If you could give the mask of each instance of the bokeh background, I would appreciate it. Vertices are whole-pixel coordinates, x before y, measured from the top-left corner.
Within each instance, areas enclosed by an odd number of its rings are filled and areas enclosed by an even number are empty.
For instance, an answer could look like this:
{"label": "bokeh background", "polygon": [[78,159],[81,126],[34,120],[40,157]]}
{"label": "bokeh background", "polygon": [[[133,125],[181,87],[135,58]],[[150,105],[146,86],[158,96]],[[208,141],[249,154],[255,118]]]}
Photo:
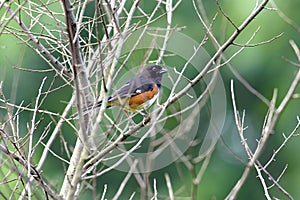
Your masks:
{"label": "bokeh background", "polygon": [[[285,1],[274,1],[283,14],[292,20],[293,24],[288,24],[270,4],[246,29],[237,39],[237,43],[245,43],[257,28],[260,28],[251,44],[271,39],[275,36],[284,33],[281,37],[264,45],[246,48],[229,63],[258,91],[270,100],[276,87],[278,91],[277,106],[285,95],[299,67],[293,66],[286,59],[299,63],[288,41],[293,40],[300,46],[300,16],[299,11],[300,1],[294,0]],[[264,119],[268,109],[266,105],[242,86],[225,64],[220,70],[226,91],[227,97],[219,100],[227,102],[227,116],[221,139],[219,141],[208,168],[198,189],[198,199],[224,199],[241,175],[246,165],[240,159],[247,162],[247,157],[240,141],[235,125],[230,95],[230,80],[234,79],[237,105],[239,111],[246,110],[245,123],[247,127],[245,134],[253,148],[256,146],[256,139],[260,137]],[[13,36],[9,34],[1,34],[0,39],[0,79],[5,96],[13,103],[27,105],[34,105],[34,100],[42,79],[46,76],[53,77],[55,73],[45,71],[41,73],[18,70],[17,68],[44,70],[50,69],[48,64],[29,48]],[[273,163],[268,169],[275,178],[279,176],[287,164],[288,166],[279,183],[296,199],[300,199],[300,159],[297,154],[300,150],[300,137],[293,137],[276,157]],[[267,161],[275,150],[280,146],[284,139],[282,134],[289,134],[294,128],[297,122],[296,116],[299,116],[300,100],[296,98],[290,101],[279,120],[259,160],[263,163]],[[184,28],[180,31],[200,43],[205,35],[205,31],[194,10],[192,2],[184,0],[175,11],[173,17],[173,26]],[[189,171],[182,170],[182,175],[178,176],[176,166],[171,166],[152,173],[150,177],[155,177],[158,183],[165,183],[163,173],[168,172],[172,178],[174,192],[179,196],[189,198],[188,188],[191,187],[191,176]],[[223,17],[215,1],[203,1],[208,20],[212,20],[217,12],[218,14],[212,28],[213,32],[220,43],[230,36],[234,30],[233,26]],[[236,25],[240,24],[251,12],[255,4],[254,0],[225,0],[219,2],[223,9]],[[72,88],[65,86],[50,94],[45,100],[43,107],[54,112],[61,112],[72,94]],[[254,169],[236,199],[265,199],[264,192]],[[66,165],[58,162],[55,158],[50,156],[43,167],[43,171],[47,171],[46,179],[59,188],[63,180]],[[101,193],[104,183],[108,185],[108,198],[118,190],[119,183],[116,179],[125,177],[127,173],[116,171],[104,176],[99,181],[99,193]],[[21,116],[21,123],[20,133],[27,133],[26,124],[30,121],[31,113],[23,112]],[[137,186],[134,178],[131,178],[122,197],[128,199]],[[55,87],[62,87],[63,83],[58,76],[54,81],[51,77],[46,80],[45,89],[51,84]],[[274,186],[269,192],[282,200],[287,198]],[[208,41],[204,47],[211,56],[216,52],[215,47]],[[151,11],[154,5],[152,1],[142,1],[140,6]],[[153,23],[153,27],[166,27],[165,17]],[[162,195],[161,200],[167,193],[166,184],[161,184],[158,188],[158,192]],[[225,53],[228,58],[240,48],[231,46]],[[53,147],[54,152],[61,153],[61,144],[58,138]],[[38,128],[42,132],[44,128],[43,124],[48,124],[51,119],[45,118]],[[176,66],[183,61],[171,59],[167,65]],[[73,133],[67,139],[67,143],[74,144],[76,139]],[[82,194],[82,199],[90,198],[91,193],[87,192]],[[0,109],[0,120],[5,116],[5,112]],[[37,147],[35,153],[37,157],[41,153]],[[69,129],[65,126],[64,135],[68,134]],[[9,25],[17,27],[13,22]],[[201,168],[201,162],[196,168]],[[300,92],[299,86],[296,92]],[[0,16],[4,11],[0,11]],[[186,190],[181,189],[186,186]]]}

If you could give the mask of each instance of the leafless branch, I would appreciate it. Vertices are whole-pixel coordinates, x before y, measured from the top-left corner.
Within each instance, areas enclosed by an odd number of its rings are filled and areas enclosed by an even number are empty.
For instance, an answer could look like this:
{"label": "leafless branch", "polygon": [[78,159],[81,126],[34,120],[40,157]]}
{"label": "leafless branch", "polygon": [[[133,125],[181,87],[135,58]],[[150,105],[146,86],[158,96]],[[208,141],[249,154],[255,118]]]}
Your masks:
{"label": "leafless branch", "polygon": [[174,196],[171,182],[171,181],[169,176],[166,172],[165,177],[166,180],[169,193],[169,196],[170,200],[174,200]]}
{"label": "leafless branch", "polygon": [[[161,101],[139,121],[141,112],[123,114],[122,106],[116,114],[112,108],[112,114],[107,109],[108,96],[117,88],[117,81],[125,69],[131,69],[131,64],[144,66],[148,63],[153,63],[167,65],[168,59],[178,56],[175,52],[169,51],[170,41],[176,32],[190,27],[175,24],[176,10],[185,1],[159,0],[145,8],[148,3],[138,0],[133,1],[123,0],[98,0],[93,3],[89,1],[28,1],[0,1],[0,8],[3,14],[0,20],[0,35],[12,35],[20,41],[20,45],[27,46],[48,64],[48,68],[21,65],[21,61],[13,68],[20,73],[29,73],[42,75],[44,79],[39,84],[33,103],[28,103],[24,100],[18,102],[16,88],[12,93],[11,98],[6,98],[3,82],[0,82],[0,126],[1,139],[0,152],[4,155],[0,163],[8,172],[1,170],[0,175],[11,194],[7,195],[1,189],[0,196],[6,198],[40,198],[44,194],[46,199],[77,199],[87,190],[93,192],[93,198],[107,199],[111,192],[110,184],[103,184],[102,193],[98,193],[100,179],[125,164],[128,166],[127,174],[119,180],[119,187],[113,195],[113,199],[121,199],[127,190],[128,181],[134,180],[139,189],[131,189],[126,198],[157,199],[167,196],[172,200],[184,187],[193,199],[198,199],[201,194],[197,192],[204,175],[210,164],[211,157],[222,131],[215,127],[214,138],[207,142],[208,135],[201,139],[195,137],[189,143],[189,150],[181,150],[181,143],[177,144],[174,140],[188,138],[193,130],[193,126],[206,107],[209,113],[210,95],[215,86],[219,69],[228,67],[236,79],[268,108],[259,138],[253,150],[245,134],[246,130],[245,119],[247,108],[239,113],[239,100],[235,95],[233,81],[231,83],[231,95],[235,124],[243,147],[249,159],[241,176],[225,199],[235,199],[245,182],[251,169],[255,169],[264,192],[266,199],[273,199],[270,188],[278,190],[289,199],[294,198],[280,182],[285,175],[288,164],[283,169],[280,175],[274,176],[269,169],[280,152],[296,134],[300,126],[300,119],[290,135],[283,135],[283,140],[266,163],[261,164],[259,158],[281,116],[291,99],[298,96],[296,92],[300,79],[300,72],[299,68],[281,103],[277,100],[278,89],[274,89],[273,98],[269,100],[252,86],[230,63],[243,51],[250,47],[256,48],[262,45],[274,43],[283,33],[254,44],[253,39],[260,33],[259,28],[249,33],[246,28],[265,10],[275,12],[298,31],[297,24],[290,19],[271,1],[272,8],[266,7],[268,0],[255,1],[253,10],[239,26],[236,21],[220,2],[216,0],[216,14],[210,13],[211,21],[206,14],[207,10],[201,0],[193,0],[194,11],[202,25],[193,28],[205,28],[199,44],[195,42],[190,55],[181,66],[173,66],[167,77],[171,85],[167,90],[168,96],[163,96]],[[191,174],[192,181],[178,189],[176,184],[171,183],[178,179],[165,172],[163,183],[151,173],[164,150],[177,158],[177,172],[184,180],[186,174],[179,174],[183,171]],[[65,176],[61,188],[51,185],[43,176],[48,176],[46,162],[51,155],[64,167]],[[52,94],[59,92],[65,87],[74,93],[67,101],[63,99],[62,115],[56,108],[48,109],[45,104]],[[211,59],[201,61],[204,66],[191,78],[187,75],[194,60],[197,60],[204,47],[214,45]],[[292,39],[290,43],[298,61],[290,63],[298,67],[300,60],[300,50]],[[151,39],[149,45],[142,56],[138,55],[144,41],[149,35]],[[83,112],[85,108],[101,100],[102,104],[98,110],[94,109],[90,112]],[[144,150],[149,153],[142,162],[134,156],[136,152]],[[76,101],[77,118],[68,119],[68,115]],[[250,37],[243,44],[236,41],[244,32]],[[175,107],[186,97],[191,98],[191,102],[179,108]],[[173,120],[180,123],[180,127],[165,128]],[[235,28],[227,38],[226,25]],[[195,98],[192,93],[199,90],[198,85],[205,84]],[[167,190],[161,195],[160,184],[165,184]],[[53,145],[57,139],[60,143],[60,150]],[[140,33],[132,42],[131,38],[136,32]],[[27,121],[22,117],[29,114],[31,119]],[[69,136],[74,137],[75,145],[70,142]],[[215,26],[223,19],[223,27]],[[57,85],[57,79],[62,80],[63,84]],[[109,161],[114,161],[109,166],[105,163]],[[131,47],[125,50],[127,42]],[[17,83],[13,82],[13,87],[17,88]],[[226,53],[231,46],[233,51]]]}

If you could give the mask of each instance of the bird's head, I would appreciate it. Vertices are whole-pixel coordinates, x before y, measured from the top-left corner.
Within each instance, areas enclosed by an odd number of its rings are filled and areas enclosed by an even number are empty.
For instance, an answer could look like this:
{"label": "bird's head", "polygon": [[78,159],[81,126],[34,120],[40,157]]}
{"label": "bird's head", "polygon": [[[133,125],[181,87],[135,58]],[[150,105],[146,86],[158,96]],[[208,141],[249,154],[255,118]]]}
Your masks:
{"label": "bird's head", "polygon": [[154,79],[158,78],[161,79],[163,74],[167,72],[168,71],[164,68],[158,65],[148,65],[150,66],[146,66],[144,70],[144,73],[148,75],[147,76],[152,78]]}

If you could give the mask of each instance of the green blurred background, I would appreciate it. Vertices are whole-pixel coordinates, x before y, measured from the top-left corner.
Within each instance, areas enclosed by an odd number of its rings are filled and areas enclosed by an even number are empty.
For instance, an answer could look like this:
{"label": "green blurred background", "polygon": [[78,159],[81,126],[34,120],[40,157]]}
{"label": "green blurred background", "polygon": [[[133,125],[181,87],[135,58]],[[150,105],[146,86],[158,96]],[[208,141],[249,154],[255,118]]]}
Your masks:
{"label": "green blurred background", "polygon": [[[277,106],[286,93],[295,75],[298,68],[288,63],[285,58],[297,63],[297,59],[289,43],[290,40],[294,40],[296,44],[300,45],[299,31],[280,18],[277,12],[270,9],[262,12],[238,38],[236,42],[243,43],[248,40],[255,30],[260,27],[259,31],[251,43],[265,41],[283,32],[283,36],[272,42],[265,45],[247,48],[231,61],[234,68],[257,90],[270,100],[275,87],[278,89]],[[228,109],[226,123],[220,140],[214,153],[210,164],[199,187],[198,194],[198,199],[224,199],[241,175],[246,166],[235,158],[238,156],[247,162],[247,157],[241,145],[235,125],[230,96],[230,80],[234,79],[237,104],[239,111],[245,110],[246,114],[245,123],[247,127],[245,134],[253,148],[257,146],[255,138],[259,138],[267,108],[264,104],[242,86],[227,67],[223,66],[220,71],[226,88]],[[17,104],[24,100],[24,105],[33,104],[42,79],[46,76],[53,77],[53,72],[36,73],[21,71],[13,68],[18,67],[30,69],[49,69],[47,63],[13,36],[5,34],[0,36],[0,79],[3,83],[2,88],[6,97]],[[288,164],[287,168],[279,183],[296,199],[300,199],[300,160],[296,154],[300,150],[299,137],[293,137],[280,152],[273,164],[267,169],[276,179]],[[286,108],[277,125],[260,158],[261,164],[266,162],[283,141],[282,133],[289,134],[296,125],[296,117],[299,113],[300,99],[293,99]],[[191,1],[183,1],[175,11],[173,17],[173,26],[185,27],[181,32],[200,42],[205,34],[205,30],[199,21],[195,12]],[[203,3],[210,21],[218,11],[218,15],[212,29],[215,35],[221,43],[233,33],[234,29],[222,15],[215,2],[208,0]],[[236,0],[226,0],[220,2],[223,9],[237,26],[251,13],[255,4],[253,0],[240,1]],[[191,184],[191,178],[188,170],[183,178],[176,175],[176,166],[171,166],[151,174],[151,178],[156,178],[158,183],[165,183],[163,175],[167,171],[171,176],[175,193],[182,197],[190,195],[188,189]],[[70,87],[64,87],[50,94],[42,106],[54,112],[61,112],[73,93]],[[237,198],[238,199],[264,199],[264,191],[253,169]],[[58,162],[54,157],[50,156],[43,167],[43,171],[47,171],[46,178],[59,188],[63,177],[63,171],[66,166]],[[297,24],[300,19],[299,11],[300,1],[295,0],[275,1],[281,11]],[[121,184],[114,179],[117,177],[125,177],[126,173],[116,171],[112,174],[104,175],[99,181],[99,194],[103,189],[103,185],[108,183],[108,200]],[[123,199],[128,199],[132,192],[137,189],[135,179],[131,178],[123,194]],[[26,133],[26,123],[30,121],[31,113],[22,112],[21,132]],[[140,5],[149,12],[153,9],[153,1],[142,1]],[[270,191],[272,195],[282,199],[288,199],[274,186]],[[161,200],[168,193],[165,184],[161,184],[157,190],[162,195]],[[215,53],[215,49],[209,41],[204,47],[211,56]],[[166,27],[165,17],[154,23],[153,27]],[[61,155],[60,143],[58,138],[53,147],[54,151]],[[224,53],[229,57],[239,48],[232,46]],[[68,144],[74,144],[75,138],[74,133],[66,137]],[[53,84],[53,88],[60,86],[64,83],[57,77]],[[40,131],[44,130],[43,124],[48,124],[51,119],[46,119],[39,127]],[[47,78],[45,88],[52,84],[53,78]],[[87,192],[83,194],[82,199],[89,198],[91,193]],[[176,60],[173,59],[169,66],[177,66]],[[0,120],[6,115],[0,109]],[[185,192],[176,191],[186,185]],[[71,131],[66,126],[64,135]],[[38,148],[34,155],[38,156],[40,153]],[[197,171],[202,166],[198,164]],[[300,92],[299,86],[296,92]]]}

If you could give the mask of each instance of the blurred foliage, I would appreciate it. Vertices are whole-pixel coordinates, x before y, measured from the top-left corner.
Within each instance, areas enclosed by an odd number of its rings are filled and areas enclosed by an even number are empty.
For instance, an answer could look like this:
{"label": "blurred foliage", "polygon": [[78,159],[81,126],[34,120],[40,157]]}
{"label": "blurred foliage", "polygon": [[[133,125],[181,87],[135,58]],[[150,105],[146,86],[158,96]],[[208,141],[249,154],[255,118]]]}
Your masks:
{"label": "blurred foliage", "polygon": [[[284,58],[297,62],[296,58],[288,40],[293,40],[300,46],[299,32],[281,18],[272,10],[264,10],[238,38],[237,42],[242,44],[248,40],[256,29],[260,28],[251,44],[267,40],[283,32],[283,36],[272,42],[265,45],[247,48],[232,60],[231,64],[239,71],[250,84],[269,99],[271,99],[274,88],[278,88],[278,103],[283,98],[295,74],[297,68],[286,62]],[[198,194],[198,199],[223,199],[239,178],[244,170],[245,165],[238,160],[237,156],[247,163],[247,157],[242,149],[233,118],[229,88],[229,80],[234,78],[235,82],[237,106],[239,110],[245,109],[248,141],[253,141],[252,146],[256,145],[255,138],[259,138],[264,116],[267,111],[267,107],[243,87],[225,65],[221,70],[227,93],[228,110],[226,124],[216,150],[213,154],[212,160],[199,187]],[[20,104],[23,100],[25,105],[34,103],[34,98],[42,79],[46,76],[50,77],[54,74],[50,72],[40,73],[34,73],[18,70],[13,67],[29,69],[48,69],[48,64],[39,58],[33,51],[11,35],[1,35],[0,42],[0,79],[3,83],[4,94],[10,99],[15,99],[15,103]],[[274,166],[269,168],[270,173],[277,177],[288,163],[288,168],[279,183],[296,199],[300,198],[299,186],[300,174],[300,161],[295,152],[300,152],[299,137],[292,138],[279,154],[274,162]],[[273,135],[260,158],[262,163],[268,159],[273,152],[283,141],[282,133],[289,134],[296,124],[296,116],[299,115],[300,99],[293,99],[282,115]],[[193,7],[191,1],[183,1],[174,13],[173,20],[173,26],[184,27],[183,33],[200,42],[205,34],[205,30],[199,21]],[[180,163],[176,164],[151,174],[152,177],[157,179],[158,193],[167,194],[167,190],[164,178],[164,173],[168,172],[171,177],[171,181],[174,186],[175,195],[179,193],[182,187],[191,187],[191,178],[189,172]],[[219,1],[224,11],[237,26],[248,16],[255,4],[253,0],[225,0]],[[213,32],[220,41],[224,40],[235,30],[232,26],[221,14],[215,2],[210,0],[204,1],[207,17],[211,20],[218,11],[218,15],[213,25]],[[253,170],[239,194],[237,199],[264,199],[264,194],[260,182],[256,177],[256,173]],[[72,91],[70,87],[63,87],[50,95],[46,100],[45,107],[54,112],[61,112]],[[44,166],[43,170],[54,172],[46,179],[51,179],[51,183],[59,188],[63,177],[63,170],[67,167],[55,162],[51,155]],[[299,13],[300,1],[292,0],[276,1],[280,10],[297,23],[299,22]],[[126,177],[125,173],[117,171],[113,174],[105,175],[98,181],[100,194],[103,190],[104,184],[108,184],[108,199],[119,187],[119,183],[113,180],[120,177]],[[135,179],[131,178],[124,192],[124,199],[129,198],[130,194],[137,189]],[[58,138],[53,147],[54,151],[64,157],[68,155],[62,155],[61,146]],[[27,133],[26,124],[31,117],[24,114],[21,132]],[[153,27],[166,27],[165,17],[152,24]],[[153,1],[142,1],[141,5],[151,11],[153,7]],[[205,44],[205,49],[212,55],[216,49],[210,44]],[[176,173],[177,168],[181,168],[182,173],[186,173],[184,177],[172,176],[172,172]],[[236,51],[238,47],[231,47],[224,53],[229,57]],[[63,83],[58,77],[54,83],[53,88],[60,87]],[[184,62],[180,59],[167,64],[172,67]],[[75,138],[74,134],[70,134],[67,143],[74,144]],[[285,200],[285,197],[274,188],[274,195]],[[45,117],[45,121],[40,123],[40,129],[52,119]],[[133,59],[127,65],[138,65],[138,61]],[[52,79],[48,78],[46,84],[45,89],[51,84]],[[139,57],[141,52],[137,52],[133,56]],[[0,120],[5,113],[0,111]],[[64,128],[66,134],[71,130]],[[181,198],[186,194],[180,193]],[[35,154],[41,154],[38,150]],[[90,194],[84,194],[83,198]]]}

